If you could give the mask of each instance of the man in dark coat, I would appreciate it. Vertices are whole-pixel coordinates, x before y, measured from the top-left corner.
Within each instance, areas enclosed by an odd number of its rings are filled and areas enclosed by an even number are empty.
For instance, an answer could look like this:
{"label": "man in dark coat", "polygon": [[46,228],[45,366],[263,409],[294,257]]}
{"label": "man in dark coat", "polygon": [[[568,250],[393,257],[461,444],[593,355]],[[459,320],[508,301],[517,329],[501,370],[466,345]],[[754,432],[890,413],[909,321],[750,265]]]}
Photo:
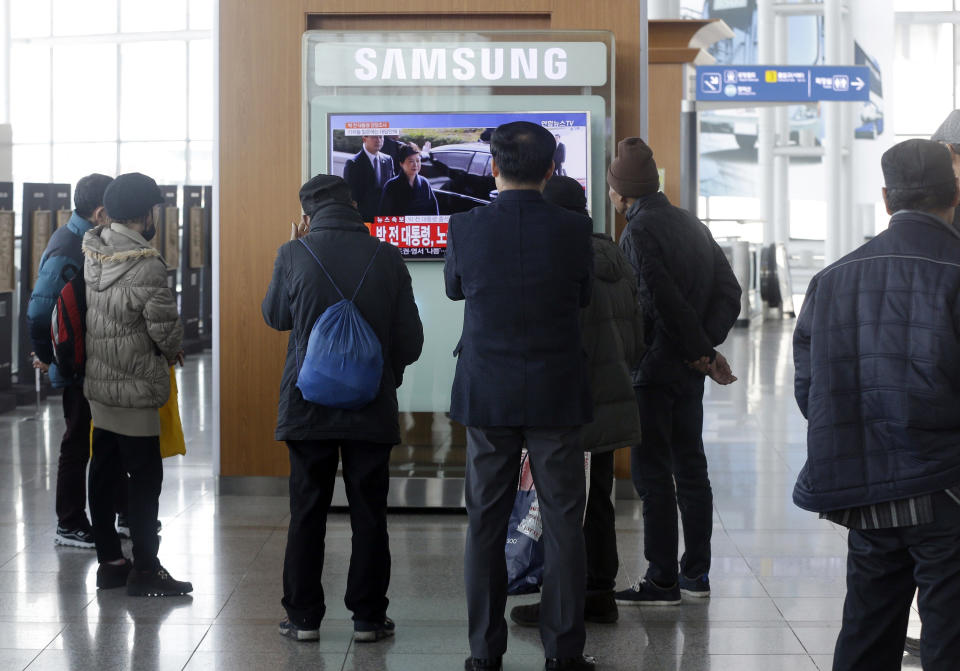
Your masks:
{"label": "man in dark coat", "polygon": [[509,516],[517,487],[521,450],[525,444],[530,456],[544,524],[545,561],[541,634],[549,669],[593,669],[593,661],[583,656],[585,563],[582,523],[585,501],[585,483],[580,428],[592,419],[592,405],[579,325],[579,309],[590,301],[592,269],[591,220],[543,201],[542,191],[551,174],[555,142],[549,131],[529,122],[514,122],[498,127],[491,138],[492,170],[500,194],[494,203],[451,217],[445,265],[446,294],[453,300],[466,300],[462,337],[455,351],[458,359],[452,393],[451,417],[468,427],[465,496],[469,519],[465,555],[465,571],[471,656],[466,660],[465,669],[500,669],[507,644],[507,627],[504,618],[507,578],[504,550]]}
{"label": "man in dark coat", "polygon": [[888,229],[816,275],[810,283],[794,334],[795,396],[808,424],[808,456],[794,489],[794,503],[848,529],[847,594],[832,667],[837,670],[899,669],[914,590],[919,589],[918,605],[923,624],[920,644],[924,670],[955,669],[960,658],[960,620],[955,613],[960,600],[960,312],[960,232],[953,222],[960,191],[949,148],[931,141],[911,139],[891,147],[880,160],[885,182],[883,198],[891,218]]}
{"label": "man in dark coat", "polygon": [[[632,382],[631,369],[638,363],[645,349],[643,334],[643,318],[637,298],[638,289],[634,272],[614,241],[606,234],[594,233],[592,238],[594,263],[593,293],[589,305],[581,311],[581,328],[584,350],[589,361],[594,420],[583,428],[582,441],[584,450],[591,453],[589,490],[583,527],[586,552],[587,579],[584,618],[587,622],[610,624],[618,620],[618,610],[614,598],[614,589],[619,566],[615,524],[615,508],[611,497],[614,483],[614,454],[617,449],[639,444],[641,439],[640,419]],[[553,175],[543,192],[546,201],[587,215],[585,189],[572,177]],[[539,626],[540,603],[514,607],[510,614],[512,621],[525,626]]]}
{"label": "man in dark coat", "polygon": [[[695,597],[709,597],[713,503],[702,439],[704,374],[723,384],[735,381],[724,358],[713,349],[723,342],[739,315],[741,290],[727,260],[706,226],[687,211],[673,206],[659,189],[659,174],[650,148],[638,137],[620,141],[617,157],[608,170],[607,178],[614,207],[628,220],[619,244],[637,274],[639,294],[645,317],[644,330],[648,348],[633,376],[641,419],[643,445],[632,448],[631,463],[634,484],[643,499],[644,553],[649,565],[645,576],[630,588],[617,593],[618,605],[678,605],[682,592]],[[683,529],[685,551],[678,568],[678,502]]]}
{"label": "man in dark coat", "polygon": [[[281,384],[276,439],[287,442],[291,464],[290,487],[291,518],[284,564],[283,605],[289,617],[280,624],[280,633],[296,640],[317,640],[326,608],[321,580],[326,520],[340,460],[354,534],[345,602],[354,619],[354,640],[375,641],[394,634],[394,623],[386,616],[390,563],[386,518],[390,451],[400,440],[396,390],[402,380],[404,369],[419,358],[423,342],[423,332],[408,272],[398,250],[371,237],[351,199],[349,187],[341,178],[320,174],[301,187],[300,198],[305,213],[302,224],[292,237],[297,238],[279,248],[271,284],[263,301],[262,314],[269,327],[291,332]],[[306,401],[296,384],[312,327],[320,315],[344,296],[351,297],[359,286],[354,303],[380,340],[384,362],[379,394],[372,402],[356,411],[323,406]]]}
{"label": "man in dark coat", "polygon": [[343,178],[349,186],[353,199],[356,203],[363,222],[368,223],[374,222],[384,186],[395,174],[394,158],[381,152],[384,145],[384,136],[362,136],[363,145],[360,151],[344,163]]}
{"label": "man in dark coat", "polygon": [[563,167],[566,157],[566,148],[559,134],[555,134],[556,146],[554,154],[554,164],[555,174],[559,176],[565,176],[566,172]]}

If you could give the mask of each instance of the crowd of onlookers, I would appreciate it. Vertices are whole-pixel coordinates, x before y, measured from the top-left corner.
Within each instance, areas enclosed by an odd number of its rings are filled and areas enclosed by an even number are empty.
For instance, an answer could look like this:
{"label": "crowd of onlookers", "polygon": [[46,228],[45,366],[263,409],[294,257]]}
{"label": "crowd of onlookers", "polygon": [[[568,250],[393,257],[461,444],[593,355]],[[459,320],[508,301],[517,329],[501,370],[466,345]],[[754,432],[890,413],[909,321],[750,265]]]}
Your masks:
{"label": "crowd of onlookers", "polygon": [[[737,379],[717,349],[739,316],[741,290],[725,256],[705,225],[665,197],[651,149],[638,137],[622,140],[607,172],[610,202],[627,221],[618,241],[595,231],[582,185],[554,171],[558,140],[546,129],[524,121],[499,126],[489,139],[497,199],[449,219],[444,270],[446,295],[465,304],[449,417],[467,428],[465,502],[468,518],[464,562],[470,652],[466,670],[500,670],[507,649],[505,541],[523,449],[528,453],[543,523],[544,567],[540,602],[511,609],[515,624],[540,627],[547,669],[594,669],[597,660],[585,654],[585,621],[613,624],[621,606],[672,606],[709,597],[713,501],[702,439],[704,380],[726,385]],[[951,610],[960,597],[960,222],[960,112],[955,112],[934,139],[897,143],[883,155],[884,201],[892,217],[889,229],[813,277],[795,333],[796,398],[808,424],[808,458],[793,493],[796,504],[849,529],[848,596],[833,664],[836,670],[898,668],[914,591],[925,627],[919,647],[925,669],[951,669],[960,657],[960,622]],[[409,273],[398,249],[370,235],[368,206],[408,209],[429,196],[419,192],[417,147],[401,146],[402,175],[393,176],[393,159],[379,160],[382,139],[364,137],[364,148],[340,177],[317,174],[299,189],[303,218],[280,249],[261,310],[267,325],[290,334],[281,384],[275,438],[289,446],[291,516],[283,569],[281,634],[298,641],[318,641],[326,609],[322,573],[326,521],[339,468],[346,488],[353,536],[345,602],[353,616],[355,641],[373,643],[396,633],[389,611],[390,553],[386,518],[390,452],[401,441],[396,390],[423,348],[423,331]],[[153,179],[134,172],[114,178],[91,174],[76,185],[74,217],[49,240],[28,312],[38,365],[62,389],[66,426],[58,468],[56,542],[98,551],[97,587],[141,596],[186,594],[193,586],[170,577],[158,561],[158,501],[162,480],[158,411],[170,395],[170,366],[182,362],[182,328],[161,257],[150,243],[160,191]],[[619,569],[613,504],[614,450],[630,447],[632,480],[643,501],[645,574],[625,590],[615,591]],[[64,376],[50,345],[51,317],[66,285],[79,275],[85,285],[85,370]],[[122,534],[132,538],[132,561],[123,556]],[[370,193],[353,183],[359,171],[373,171],[362,178]],[[583,453],[592,453],[588,487]],[[89,489],[83,487],[90,454]]]}

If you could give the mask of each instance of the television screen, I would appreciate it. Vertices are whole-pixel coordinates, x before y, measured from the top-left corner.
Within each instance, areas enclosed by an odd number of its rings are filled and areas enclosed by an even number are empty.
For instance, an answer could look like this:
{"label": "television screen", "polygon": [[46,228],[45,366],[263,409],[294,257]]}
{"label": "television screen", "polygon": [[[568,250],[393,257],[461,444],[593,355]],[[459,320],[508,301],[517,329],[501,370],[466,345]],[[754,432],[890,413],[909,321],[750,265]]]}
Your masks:
{"label": "television screen", "polygon": [[527,121],[539,124],[553,132],[557,141],[555,160],[557,172],[574,178],[586,189],[589,170],[589,114],[585,112],[506,113],[330,114],[330,173],[343,177],[350,185],[359,209],[372,234],[396,246],[410,259],[442,259],[445,251],[447,223],[450,215],[492,202],[498,196],[490,166],[490,137],[496,126],[513,121]]}

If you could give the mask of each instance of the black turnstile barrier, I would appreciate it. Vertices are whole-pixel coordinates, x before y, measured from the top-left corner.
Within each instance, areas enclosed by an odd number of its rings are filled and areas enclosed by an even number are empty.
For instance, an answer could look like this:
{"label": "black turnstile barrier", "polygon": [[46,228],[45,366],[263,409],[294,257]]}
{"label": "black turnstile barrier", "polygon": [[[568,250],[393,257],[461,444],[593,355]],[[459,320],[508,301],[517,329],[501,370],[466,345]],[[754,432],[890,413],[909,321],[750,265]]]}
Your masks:
{"label": "black turnstile barrier", "polygon": [[[59,212],[71,209],[71,184],[60,184],[24,183],[23,196],[21,236],[21,257],[19,291],[19,329],[17,360],[17,383],[14,387],[20,405],[31,404],[36,400],[32,359],[30,354],[33,350],[27,318],[28,304],[38,276],[41,259],[51,236],[56,228]],[[41,397],[47,396],[52,390],[45,377],[41,389]]]}
{"label": "black turnstile barrier", "polygon": [[213,323],[212,315],[213,309],[212,221],[213,203],[213,195],[212,186],[204,186],[203,191],[204,217],[203,228],[203,241],[204,257],[202,273],[201,340],[205,349],[212,349]]}
{"label": "black turnstile barrier", "polygon": [[16,287],[15,266],[15,214],[13,210],[13,184],[9,182],[0,182],[0,412],[12,411],[16,406],[16,396],[12,390],[12,352],[14,325],[13,320],[14,292]]}
{"label": "black turnstile barrier", "polygon": [[202,351],[203,347],[200,336],[202,273],[204,261],[203,236],[204,230],[203,195],[202,186],[184,185],[183,190],[183,208],[180,262],[181,278],[180,312],[184,330],[183,349],[186,354],[194,354]]}

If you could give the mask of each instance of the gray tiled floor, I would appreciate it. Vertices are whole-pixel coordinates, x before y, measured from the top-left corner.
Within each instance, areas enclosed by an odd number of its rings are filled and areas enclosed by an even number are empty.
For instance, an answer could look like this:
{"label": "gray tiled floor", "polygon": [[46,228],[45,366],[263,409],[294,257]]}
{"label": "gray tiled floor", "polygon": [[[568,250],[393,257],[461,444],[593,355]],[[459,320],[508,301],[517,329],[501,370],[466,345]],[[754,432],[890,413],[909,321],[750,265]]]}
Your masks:
{"label": "gray tiled floor", "polygon": [[[463,516],[391,514],[393,565],[390,614],[399,623],[396,639],[362,647],[351,643],[351,627],[343,601],[350,533],[348,519],[338,514],[330,519],[325,574],[330,603],[319,644],[297,644],[278,636],[280,581],[288,511],[285,498],[217,497],[211,471],[211,412],[210,357],[195,357],[181,373],[183,421],[188,441],[188,456],[167,461],[160,514],[164,526],[161,559],[174,575],[192,580],[196,589],[191,598],[160,600],[127,599],[120,590],[98,594],[94,588],[96,564],[93,552],[53,547],[56,459],[62,423],[57,399],[46,405],[39,420],[27,410],[0,416],[0,670],[13,669],[164,669],[256,669],[387,670],[460,669],[467,650],[462,576]],[[792,400],[791,322],[735,333],[724,349],[741,380],[727,389],[709,385],[705,399],[705,438],[715,496],[713,599],[674,608],[624,609],[616,626],[588,625],[588,652],[600,656],[602,670],[759,671],[812,671],[829,668],[844,596],[845,538],[843,530],[794,507],[789,495],[804,457],[804,423]],[[618,532],[622,587],[642,571],[642,525],[636,500],[618,502]],[[511,627],[506,670],[542,669],[542,654],[536,631]],[[905,657],[904,667],[920,668],[915,660]],[[916,633],[920,623],[914,614],[911,629]]]}

